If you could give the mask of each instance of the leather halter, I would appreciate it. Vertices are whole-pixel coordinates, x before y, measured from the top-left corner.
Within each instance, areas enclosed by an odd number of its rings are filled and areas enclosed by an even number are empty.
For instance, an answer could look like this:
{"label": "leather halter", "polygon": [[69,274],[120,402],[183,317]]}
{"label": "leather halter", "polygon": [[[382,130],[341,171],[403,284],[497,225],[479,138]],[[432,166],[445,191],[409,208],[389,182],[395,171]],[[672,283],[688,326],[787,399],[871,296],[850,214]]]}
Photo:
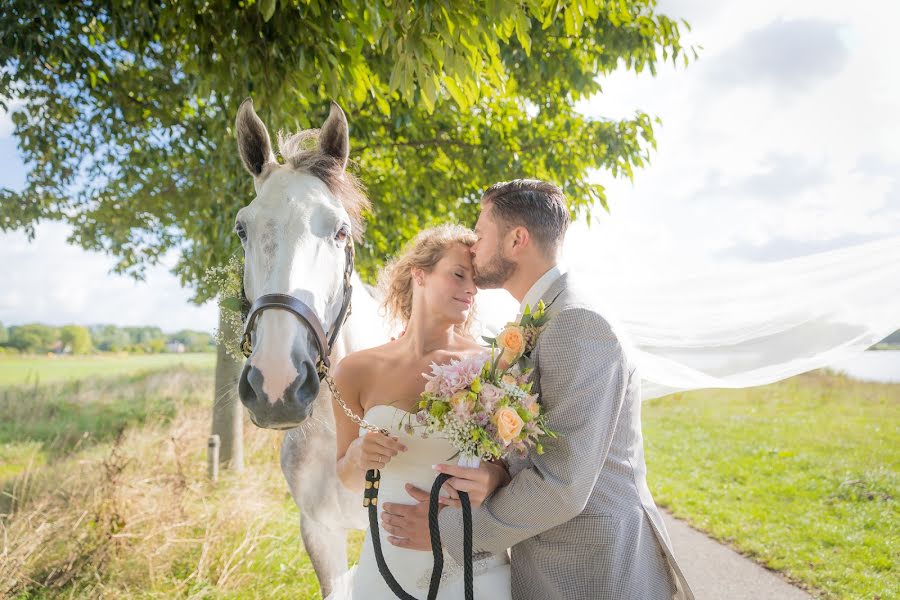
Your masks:
{"label": "leather halter", "polygon": [[346,261],[343,282],[343,299],[341,309],[328,337],[318,316],[306,303],[291,295],[277,293],[261,295],[250,305],[243,290],[244,296],[245,327],[240,349],[246,358],[252,354],[252,335],[257,319],[264,310],[274,308],[289,311],[299,318],[313,333],[319,355],[315,365],[320,381],[326,376],[330,363],[329,357],[340,330],[351,311],[351,301],[352,291],[351,278],[354,268],[354,248],[352,240],[347,242],[346,249]]}

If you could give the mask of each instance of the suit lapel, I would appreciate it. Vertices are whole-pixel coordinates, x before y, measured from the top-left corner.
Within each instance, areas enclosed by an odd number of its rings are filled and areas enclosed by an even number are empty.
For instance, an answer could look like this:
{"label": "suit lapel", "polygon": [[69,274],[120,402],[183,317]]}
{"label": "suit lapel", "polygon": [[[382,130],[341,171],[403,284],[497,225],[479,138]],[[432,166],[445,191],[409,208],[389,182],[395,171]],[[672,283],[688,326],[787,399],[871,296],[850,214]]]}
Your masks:
{"label": "suit lapel", "polygon": [[[545,305],[545,310],[550,319],[562,308],[556,302],[561,294],[566,289],[568,282],[568,273],[564,273],[554,282],[541,298]],[[539,390],[539,358],[540,342],[538,342],[532,357],[535,370],[536,386]]]}

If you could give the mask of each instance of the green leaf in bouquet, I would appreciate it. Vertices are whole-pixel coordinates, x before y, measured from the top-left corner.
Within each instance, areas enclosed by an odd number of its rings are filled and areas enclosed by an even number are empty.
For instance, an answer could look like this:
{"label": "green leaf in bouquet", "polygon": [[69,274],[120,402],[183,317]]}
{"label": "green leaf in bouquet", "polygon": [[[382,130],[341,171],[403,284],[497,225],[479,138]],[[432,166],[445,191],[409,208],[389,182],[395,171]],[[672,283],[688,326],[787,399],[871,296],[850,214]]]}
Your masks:
{"label": "green leaf in bouquet", "polygon": [[543,445],[539,442],[537,442],[535,447],[537,454],[541,455],[544,451]]}
{"label": "green leaf in bouquet", "polygon": [[517,406],[515,409],[517,413],[524,423],[530,422],[533,418],[529,411],[525,409],[525,408],[521,406]]}
{"label": "green leaf in bouquet", "polygon": [[430,414],[438,419],[448,413],[450,408],[448,403],[440,400],[435,400],[431,405],[430,410]]}
{"label": "green leaf in bouquet", "polygon": [[470,386],[471,391],[475,393],[475,394],[479,393],[482,389],[481,378],[477,376],[472,382]]}
{"label": "green leaf in bouquet", "polygon": [[492,337],[482,336],[482,339],[493,347],[497,344],[496,338]]}
{"label": "green leaf in bouquet", "polygon": [[492,364],[490,360],[486,360],[482,368],[480,376],[483,380],[488,379],[491,373],[491,366]]}

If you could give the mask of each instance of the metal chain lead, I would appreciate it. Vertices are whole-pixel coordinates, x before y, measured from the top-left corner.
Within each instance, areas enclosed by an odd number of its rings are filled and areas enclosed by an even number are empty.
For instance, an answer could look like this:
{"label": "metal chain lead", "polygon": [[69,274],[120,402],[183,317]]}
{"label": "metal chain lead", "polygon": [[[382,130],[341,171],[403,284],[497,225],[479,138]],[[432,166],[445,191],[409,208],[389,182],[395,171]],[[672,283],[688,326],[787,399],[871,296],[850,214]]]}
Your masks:
{"label": "metal chain lead", "polygon": [[372,432],[381,433],[389,437],[390,432],[386,429],[375,426],[355,414],[347,405],[343,399],[334,382],[327,367],[321,361],[318,368],[320,374],[322,374],[324,379],[328,385],[333,397],[338,403],[346,415],[352,422],[365,429]]}

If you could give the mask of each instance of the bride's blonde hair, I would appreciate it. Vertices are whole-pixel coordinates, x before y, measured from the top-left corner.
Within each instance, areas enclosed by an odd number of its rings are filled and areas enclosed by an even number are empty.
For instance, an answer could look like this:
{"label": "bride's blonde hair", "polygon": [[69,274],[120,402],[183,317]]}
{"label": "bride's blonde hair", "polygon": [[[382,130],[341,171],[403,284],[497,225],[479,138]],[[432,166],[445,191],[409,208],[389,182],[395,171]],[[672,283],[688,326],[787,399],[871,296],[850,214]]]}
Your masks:
{"label": "bride's blonde hair", "polygon": [[[430,273],[451,247],[455,244],[462,244],[470,248],[478,240],[473,231],[459,225],[441,225],[422,231],[406,244],[401,252],[384,266],[379,276],[379,287],[383,297],[382,306],[389,318],[406,326],[412,314],[413,290],[413,269],[418,268]],[[469,335],[474,315],[474,303],[465,322],[455,327],[458,333]]]}

